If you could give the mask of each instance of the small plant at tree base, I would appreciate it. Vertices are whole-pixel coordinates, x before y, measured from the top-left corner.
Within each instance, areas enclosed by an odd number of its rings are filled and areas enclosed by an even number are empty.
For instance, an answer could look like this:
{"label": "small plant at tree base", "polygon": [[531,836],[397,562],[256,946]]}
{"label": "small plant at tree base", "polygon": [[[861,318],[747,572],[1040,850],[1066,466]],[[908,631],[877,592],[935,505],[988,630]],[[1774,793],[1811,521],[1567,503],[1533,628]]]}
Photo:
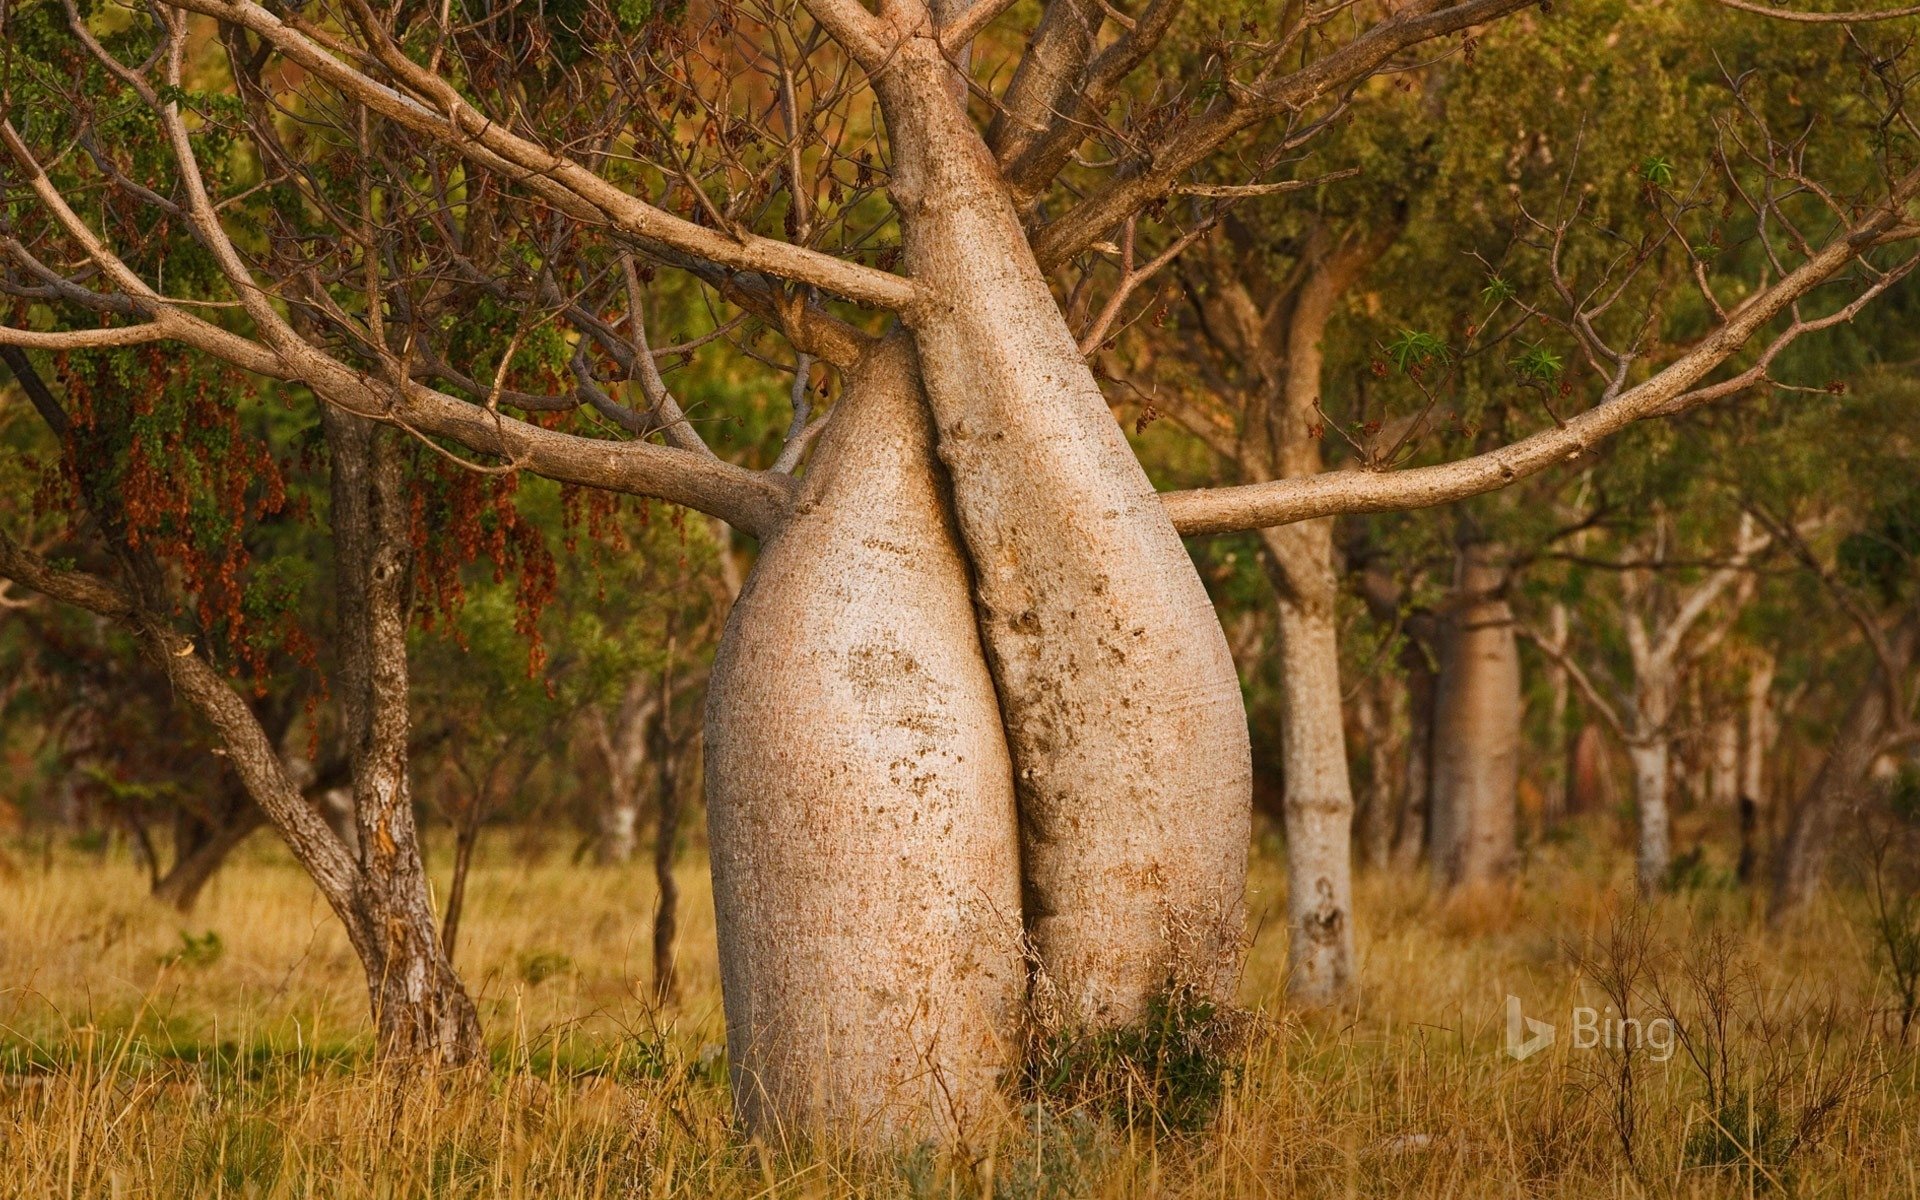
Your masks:
{"label": "small plant at tree base", "polygon": [[1038,1100],[1069,1108],[1089,1107],[1131,1127],[1145,1123],[1162,1132],[1188,1132],[1204,1127],[1216,1110],[1258,1019],[1251,1012],[1224,1007],[1186,986],[1169,986],[1154,997],[1141,1021],[1120,1028],[1090,1032],[1062,1030],[1036,1037],[1028,1063],[1028,1087]]}

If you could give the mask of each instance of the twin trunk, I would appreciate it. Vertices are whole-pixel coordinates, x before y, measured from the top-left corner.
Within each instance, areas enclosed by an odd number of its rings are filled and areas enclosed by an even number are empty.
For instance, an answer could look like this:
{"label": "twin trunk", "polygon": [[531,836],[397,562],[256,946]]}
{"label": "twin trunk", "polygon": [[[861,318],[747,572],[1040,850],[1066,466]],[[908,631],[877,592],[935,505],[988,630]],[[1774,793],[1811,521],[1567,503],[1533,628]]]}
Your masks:
{"label": "twin trunk", "polygon": [[892,182],[909,267],[926,300],[908,316],[914,336],[887,341],[854,370],[789,524],[770,538],[730,619],[711,682],[706,749],[717,911],[737,1104],[761,1132],[837,1127],[891,1140],[959,1131],[997,1106],[998,1081],[1015,1059],[1024,1009],[1023,916],[1038,979],[1072,1026],[1128,1023],[1171,986],[1230,1000],[1240,966],[1252,775],[1244,712],[1228,648],[1198,575],[1072,340],[987,151],[948,88],[950,66],[918,38],[900,49],[877,84],[896,150]]}

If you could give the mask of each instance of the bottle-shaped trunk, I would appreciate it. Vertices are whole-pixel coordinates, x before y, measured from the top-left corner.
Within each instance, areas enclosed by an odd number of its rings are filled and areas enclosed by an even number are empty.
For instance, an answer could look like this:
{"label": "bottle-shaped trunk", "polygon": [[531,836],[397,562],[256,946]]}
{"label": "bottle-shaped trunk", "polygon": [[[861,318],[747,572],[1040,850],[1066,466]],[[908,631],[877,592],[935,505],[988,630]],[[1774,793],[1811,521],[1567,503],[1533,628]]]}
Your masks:
{"label": "bottle-shaped trunk", "polygon": [[709,684],[705,755],[717,928],[736,1104],[749,1128],[766,1137],[857,1132],[862,1141],[911,1144],[927,1136],[956,1136],[997,1108],[999,1084],[1017,1054],[1025,980],[1020,943],[1019,854],[1010,762],[969,595],[968,574],[947,514],[909,343],[895,337],[856,367],[811,465],[792,519],[768,540],[730,616]]}
{"label": "bottle-shaped trunk", "polygon": [[1446,890],[1503,881],[1512,868],[1516,853],[1516,811],[1522,711],[1519,661],[1513,614],[1504,595],[1506,574],[1493,545],[1471,541],[1460,548],[1453,599],[1440,626],[1433,751],[1432,836],[1436,884]]}
{"label": "bottle-shaped trunk", "polygon": [[989,653],[1018,781],[1028,926],[1042,967],[1074,1021],[1111,1025],[1140,1018],[1156,993],[1179,984],[1225,1000],[1235,991],[1242,954],[1245,870],[1251,818],[1251,767],[1244,709],[1228,646],[1197,572],[1085,363],[1034,259],[991,157],[947,85],[951,70],[929,39],[905,42],[876,83],[897,154],[890,185],[901,216],[907,265],[926,298],[910,315],[963,541],[974,572],[982,639]]}

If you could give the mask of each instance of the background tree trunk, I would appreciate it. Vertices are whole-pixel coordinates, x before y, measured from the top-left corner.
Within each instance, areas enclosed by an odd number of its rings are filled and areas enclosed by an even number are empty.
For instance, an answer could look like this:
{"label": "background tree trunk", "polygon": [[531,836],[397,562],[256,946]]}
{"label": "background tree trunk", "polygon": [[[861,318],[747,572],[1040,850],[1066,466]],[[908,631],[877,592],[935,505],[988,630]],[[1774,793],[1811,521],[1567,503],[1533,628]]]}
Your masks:
{"label": "background tree trunk", "polygon": [[1440,623],[1440,648],[1435,703],[1432,842],[1436,884],[1447,891],[1502,881],[1513,866],[1516,853],[1516,811],[1522,710],[1519,661],[1513,615],[1504,596],[1507,577],[1494,545],[1473,539],[1461,545],[1453,595]]}
{"label": "background tree trunk", "polygon": [[[1843,813],[1859,796],[1890,727],[1889,691],[1884,667],[1876,666],[1853,700],[1818,771],[1802,793],[1777,856],[1768,919],[1778,927],[1804,908],[1824,879],[1833,839]],[[1889,640],[1892,657],[1902,669],[1911,670],[1920,644],[1912,621],[1906,621]]]}
{"label": "background tree trunk", "polygon": [[606,775],[606,787],[595,810],[594,859],[602,866],[628,863],[637,849],[642,808],[642,782],[651,739],[650,730],[658,714],[662,694],[651,675],[637,675],[627,683],[620,704],[611,718],[597,708],[588,713],[589,726]]}
{"label": "background tree trunk", "polygon": [[1342,717],[1335,604],[1338,587],[1331,563],[1331,521],[1313,521],[1262,531],[1279,594],[1278,615],[1288,873],[1289,998],[1304,1004],[1326,1004],[1344,995],[1353,983],[1351,856],[1353,800]]}
{"label": "background tree trunk", "polygon": [[1409,730],[1402,779],[1402,797],[1398,824],[1394,836],[1393,863],[1405,870],[1416,865],[1430,844],[1435,715],[1437,680],[1431,658],[1410,623],[1399,659],[1406,681]]}
{"label": "background tree trunk", "polygon": [[1770,808],[1766,777],[1766,767],[1776,733],[1772,699],[1772,687],[1776,666],[1773,654],[1763,654],[1748,675],[1740,750],[1741,756],[1738,795],[1740,842],[1737,877],[1742,884],[1751,883],[1759,862],[1761,815]]}
{"label": "background tree trunk", "polygon": [[910,343],[896,336],[854,369],[807,473],[792,520],[767,541],[728,622],[710,679],[705,740],[708,810],[718,936],[736,1106],[750,1129],[769,1137],[833,1128],[872,1141],[911,1144],[928,1135],[960,1135],[1001,1103],[998,1087],[1020,1047],[1023,997],[1018,832],[1009,759],[971,602],[968,577],[940,491]]}
{"label": "background tree trunk", "polygon": [[243,804],[228,812],[223,821],[206,829],[189,843],[177,843],[176,856],[168,871],[153,883],[151,894],[155,899],[172,906],[182,914],[191,912],[203,890],[232,853],[256,831],[268,823],[265,813],[242,793]]}
{"label": "background tree trunk", "polygon": [[678,996],[674,949],[677,937],[679,889],[673,873],[681,813],[679,778],[679,753],[673,719],[674,655],[676,647],[670,621],[667,646],[667,660],[659,682],[658,717],[655,723],[653,752],[658,799],[653,862],[656,885],[656,902],[652,943],[655,1000],[660,1003],[670,1002]]}
{"label": "background tree trunk", "polygon": [[1671,823],[1668,803],[1672,768],[1670,742],[1663,736],[1655,736],[1645,740],[1630,741],[1627,748],[1634,775],[1634,797],[1637,820],[1636,878],[1642,896],[1653,896],[1663,884],[1671,857]]}
{"label": "background tree trunk", "polygon": [[354,895],[377,1035],[384,1054],[393,1059],[445,1066],[468,1065],[484,1054],[477,1013],[438,939],[421,855],[410,788],[410,726],[407,647],[411,554],[409,516],[395,431],[376,429],[369,421],[329,408],[323,414],[332,463],[332,496],[340,629],[340,692],[352,771],[361,865]]}
{"label": "background tree trunk", "polygon": [[1404,691],[1391,674],[1383,671],[1363,684],[1355,701],[1355,716],[1360,738],[1367,744],[1367,785],[1356,815],[1358,856],[1371,871],[1383,871],[1389,867],[1397,816],[1393,805],[1397,786],[1391,766],[1398,760],[1400,715],[1396,709],[1404,706]]}

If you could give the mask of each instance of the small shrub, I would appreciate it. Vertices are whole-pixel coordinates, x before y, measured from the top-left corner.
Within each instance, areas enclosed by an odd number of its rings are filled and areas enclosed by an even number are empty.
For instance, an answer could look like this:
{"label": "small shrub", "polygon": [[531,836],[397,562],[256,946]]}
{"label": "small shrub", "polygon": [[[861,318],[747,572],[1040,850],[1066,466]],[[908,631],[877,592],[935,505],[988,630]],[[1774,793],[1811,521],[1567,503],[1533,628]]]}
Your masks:
{"label": "small shrub", "polygon": [[1141,1021],[1117,1029],[1088,1032],[1062,1031],[1037,1039],[1028,1066],[1029,1088],[1037,1098],[1071,1109],[1088,1108],[1132,1126],[1146,1121],[1166,1131],[1188,1132],[1203,1127],[1212,1117],[1253,1028],[1254,1017],[1245,1011],[1224,1008],[1187,987],[1169,987],[1154,998]]}
{"label": "small shrub", "polygon": [[211,930],[197,937],[183,930],[180,934],[182,945],[177,949],[162,956],[160,961],[167,965],[199,968],[211,966],[223,957],[225,947],[218,933]]}
{"label": "small shrub", "polygon": [[533,951],[522,955],[519,966],[521,979],[531,986],[537,986],[554,977],[572,972],[575,967],[573,959],[565,954],[553,951]]}

